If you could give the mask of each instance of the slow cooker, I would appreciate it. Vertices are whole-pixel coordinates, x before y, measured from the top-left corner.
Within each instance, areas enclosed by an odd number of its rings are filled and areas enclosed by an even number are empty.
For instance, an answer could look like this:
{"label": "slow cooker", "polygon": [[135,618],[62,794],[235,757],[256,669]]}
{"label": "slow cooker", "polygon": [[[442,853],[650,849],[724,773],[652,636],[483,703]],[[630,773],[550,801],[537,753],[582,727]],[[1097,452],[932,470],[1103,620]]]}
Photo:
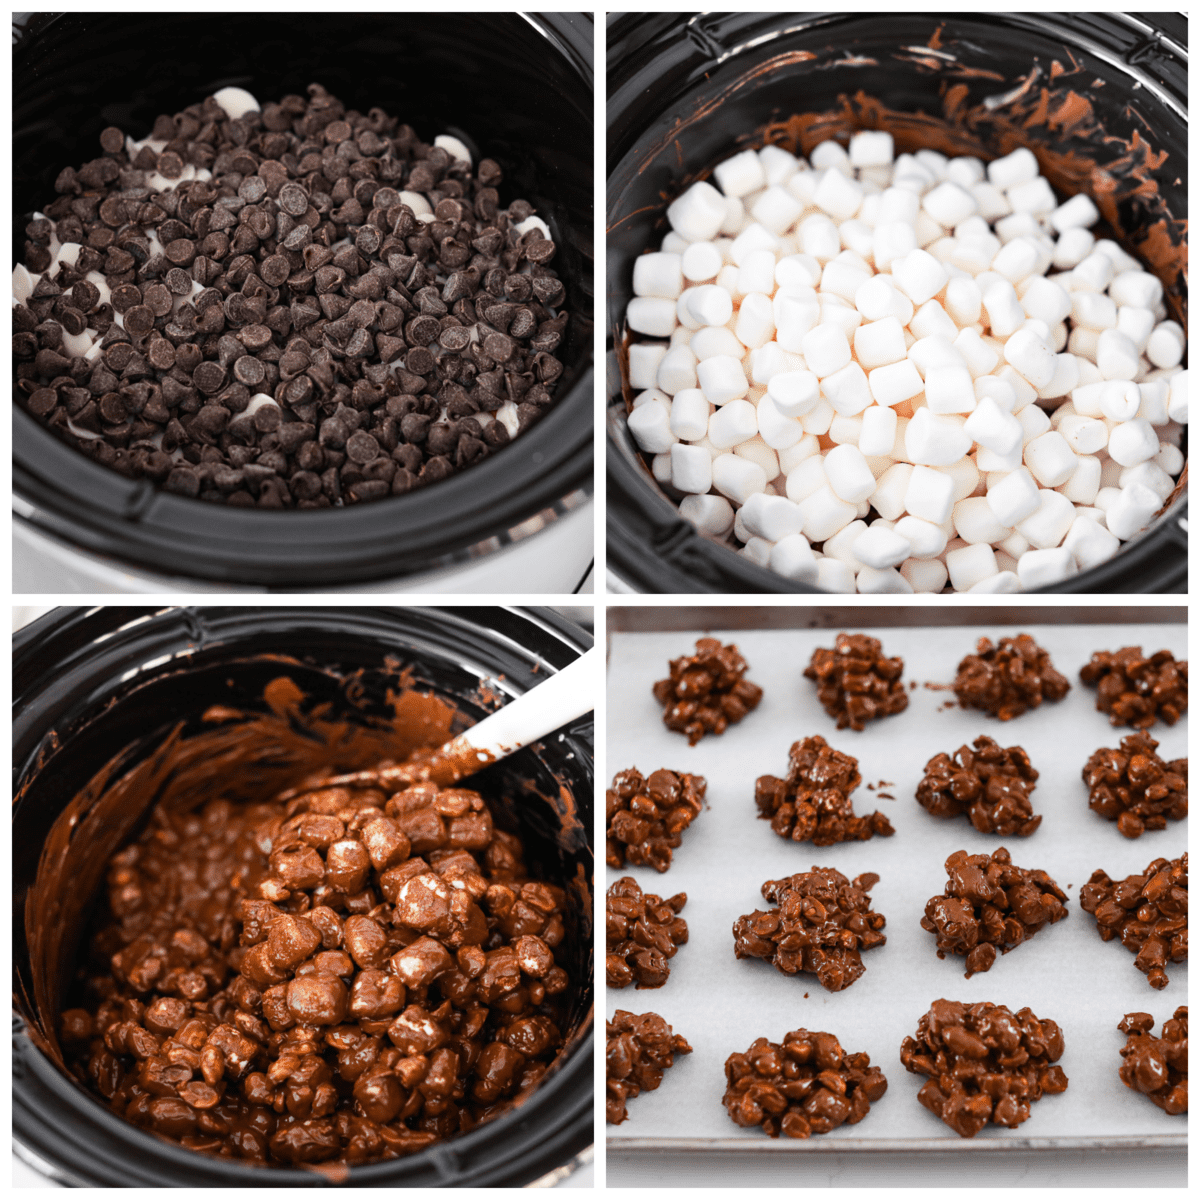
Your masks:
{"label": "slow cooker", "polygon": [[53,437],[23,410],[13,410],[14,579],[17,589],[28,592],[209,590],[572,591],[585,575],[592,555],[593,302],[592,18],[581,14],[339,14],[228,13],[27,14],[15,26],[13,57],[14,242],[20,247],[28,215],[53,198],[56,173],[95,156],[99,132],[110,124],[144,137],[157,114],[177,111],[226,85],[246,88],[262,102],[320,83],[352,107],[384,106],[428,139],[452,131],[479,156],[492,156],[506,172],[500,200],[526,197],[550,225],[572,320],[559,351],[565,366],[551,410],[503,452],[429,490],[344,509],[279,512],[227,508],[183,499],[104,469]]}
{"label": "slow cooker", "polygon": [[[472,777],[473,785],[497,801],[522,839],[533,875],[561,883],[569,892],[565,945],[572,988],[566,1046],[535,1090],[513,1111],[411,1157],[333,1171],[267,1168],[190,1151],[127,1124],[60,1070],[43,1051],[60,981],[68,976],[93,883],[103,887],[105,855],[81,858],[77,895],[37,891],[56,817],[119,751],[115,779],[147,759],[179,721],[186,739],[204,732],[201,714],[214,703],[253,714],[268,711],[263,686],[284,674],[331,716],[370,727],[390,714],[399,681],[450,702],[467,725],[574,660],[592,644],[589,635],[549,610],[488,608],[263,607],[55,609],[14,634],[14,944],[13,1135],[19,1157],[69,1187],[521,1186],[561,1170],[592,1143],[592,872],[593,725],[590,714]],[[38,948],[35,912],[72,913],[60,950]],[[104,829],[104,838],[121,838],[128,831]]]}
{"label": "slow cooker", "polygon": [[[1038,152],[1043,171],[1063,196],[1087,189],[1092,162],[1114,202],[1117,227],[1105,230],[1161,277],[1171,315],[1186,327],[1187,109],[1187,21],[1182,14],[903,13],[835,13],[627,14],[610,18],[608,30],[607,215],[607,527],[609,591],[667,593],[816,592],[812,586],[793,583],[696,532],[654,480],[625,427],[626,397],[621,368],[633,259],[662,240],[667,203],[735,149],[781,136],[783,123],[796,113],[828,113],[823,137],[888,124],[900,150],[918,150],[927,134],[907,113],[939,118],[952,152],[993,158],[1025,143]],[[1111,560],[1041,592],[1183,592],[1187,586],[1186,465],[1181,484],[1152,525]]]}

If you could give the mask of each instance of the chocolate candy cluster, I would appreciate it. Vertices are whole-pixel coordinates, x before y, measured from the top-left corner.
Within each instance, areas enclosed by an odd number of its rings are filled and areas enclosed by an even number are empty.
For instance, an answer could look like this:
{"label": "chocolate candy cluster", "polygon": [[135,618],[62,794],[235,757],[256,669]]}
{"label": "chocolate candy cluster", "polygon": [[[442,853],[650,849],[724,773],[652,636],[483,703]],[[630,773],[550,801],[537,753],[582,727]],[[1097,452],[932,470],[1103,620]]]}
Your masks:
{"label": "chocolate candy cluster", "polygon": [[1188,813],[1187,758],[1166,762],[1155,753],[1159,743],[1143,731],[1122,738],[1120,749],[1100,748],[1092,754],[1082,772],[1082,777],[1089,789],[1089,808],[1107,819],[1116,821],[1119,832],[1132,840],[1148,830],[1166,829],[1168,819],[1181,821]]}
{"label": "chocolate candy cluster", "polygon": [[947,818],[968,815],[973,826],[982,833],[1029,836],[1041,825],[1042,817],[1033,813],[1030,797],[1039,775],[1021,746],[1003,748],[990,737],[982,736],[974,740],[973,748],[963,745],[952,755],[941,753],[929,760],[916,794],[917,801],[933,816]]}
{"label": "chocolate candy cluster", "polygon": [[611,1021],[606,1022],[606,1121],[610,1124],[621,1124],[627,1118],[626,1103],[644,1091],[655,1090],[661,1085],[664,1070],[674,1065],[674,1055],[692,1052],[692,1048],[681,1035],[673,1034],[671,1026],[660,1016],[652,1012],[637,1014],[618,1009]]}
{"label": "chocolate candy cluster", "polygon": [[644,778],[635,768],[616,773],[606,795],[607,828],[606,863],[618,870],[627,864],[651,866],[661,873],[671,867],[672,850],[681,844],[681,836],[703,808],[707,784],[704,777],[661,769]]}
{"label": "chocolate candy cluster", "polygon": [[650,893],[644,893],[632,877],[625,877],[612,885],[606,895],[606,976],[609,987],[622,988],[635,982],[638,988],[661,987],[671,973],[668,961],[688,939],[687,923],[678,915],[687,902],[686,893],[680,893],[666,900]]}
{"label": "chocolate candy cluster", "polygon": [[738,723],[761,702],[762,688],[743,678],[749,666],[734,645],[724,646],[715,638],[697,639],[695,654],[671,660],[669,678],[654,683],[653,695],[664,708],[663,720],[667,728],[686,734],[690,745],[695,745],[706,734],[721,735],[730,723]]}
{"label": "chocolate candy cluster", "polygon": [[1144,656],[1140,647],[1126,647],[1114,652],[1097,651],[1081,670],[1080,677],[1083,683],[1097,688],[1096,709],[1108,714],[1112,726],[1127,725],[1139,730],[1149,728],[1159,719],[1172,726],[1188,709],[1188,664],[1186,660],[1176,661],[1171,651],[1163,650],[1149,657]]}
{"label": "chocolate candy cluster", "polygon": [[966,656],[960,663],[953,689],[962,707],[979,709],[1002,720],[1010,720],[1039,705],[1045,700],[1056,702],[1064,698],[1071,685],[1052,665],[1049,654],[1028,635],[1021,634],[1012,638],[1001,638],[996,646],[987,638],[979,639],[975,654]]}
{"label": "chocolate candy cluster", "polygon": [[880,640],[868,636],[838,633],[833,650],[817,648],[803,674],[817,683],[819,700],[827,713],[836,720],[838,729],[850,728],[861,732],[866,721],[902,712],[907,706],[909,700],[902,681],[903,659],[884,657]]}

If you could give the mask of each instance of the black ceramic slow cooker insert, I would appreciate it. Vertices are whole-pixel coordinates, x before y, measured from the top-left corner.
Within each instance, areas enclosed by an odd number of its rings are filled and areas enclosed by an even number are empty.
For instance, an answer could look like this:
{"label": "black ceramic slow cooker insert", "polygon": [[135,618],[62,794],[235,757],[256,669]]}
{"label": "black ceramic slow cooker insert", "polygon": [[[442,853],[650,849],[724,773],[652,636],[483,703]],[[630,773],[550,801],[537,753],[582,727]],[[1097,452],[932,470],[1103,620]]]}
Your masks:
{"label": "black ceramic slow cooker insert", "polygon": [[[14,637],[14,951],[13,1132],[19,1153],[71,1187],[522,1186],[569,1162],[592,1143],[592,852],[593,738],[590,714],[471,778],[523,841],[531,875],[564,885],[568,893],[564,965],[572,979],[566,1048],[526,1100],[509,1113],[411,1157],[352,1167],[346,1173],[267,1167],[196,1153],[128,1124],[52,1064],[26,1030],[41,1030],[58,1005],[35,998],[56,986],[47,967],[37,974],[26,928],[48,832],[67,804],[124,747],[119,774],[143,761],[179,721],[186,737],[202,731],[200,716],[213,703],[255,713],[266,711],[263,688],[283,673],[296,682],[312,704],[328,703],[332,716],[363,724],[387,717],[398,674],[409,668],[412,686],[449,700],[468,724],[572,662],[592,644],[585,632],[550,611],[489,608],[285,608],[144,608],[58,609],[19,631]],[[575,811],[563,803],[563,786],[574,797]],[[79,932],[69,925],[68,959]]]}
{"label": "black ceramic slow cooker insert", "polygon": [[593,410],[592,19],[578,14],[226,13],[35,14],[18,30],[13,52],[14,245],[21,246],[28,215],[53,199],[58,171],[95,157],[100,130],[112,124],[137,138],[147,135],[157,114],[178,111],[225,86],[243,87],[264,103],[318,82],[351,107],[384,107],[429,140],[446,131],[460,137],[478,157],[492,156],[505,170],[500,203],[526,197],[550,226],[571,320],[558,353],[565,366],[547,415],[497,455],[431,488],[347,509],[276,512],[235,509],[184,499],[102,468],[51,435],[23,410],[14,410],[14,497],[18,518],[54,542],[160,575],[288,589],[394,579],[440,568],[490,552],[571,510],[591,491]]}
{"label": "black ceramic slow cooker insert", "polygon": [[[845,139],[851,129],[875,127],[872,104],[858,101],[860,93],[895,112],[944,119],[973,112],[957,152],[994,158],[1015,148],[1004,119],[1027,100],[1030,117],[1020,136],[1042,158],[1043,170],[1065,198],[1084,185],[1048,168],[1052,160],[1093,160],[1116,180],[1117,241],[1156,270],[1144,250],[1156,244],[1187,248],[1187,21],[1181,14],[870,13],[625,14],[610,19],[608,30],[607,229],[608,565],[616,586],[643,593],[816,592],[814,587],[789,581],[697,532],[653,479],[626,429],[620,359],[634,257],[659,244],[667,228],[665,210],[669,201],[739,147],[763,144],[765,128],[797,114],[843,111],[847,118],[829,131]],[[1109,561],[1041,592],[1186,592],[1186,487],[1148,529]],[[1158,269],[1171,315],[1186,326],[1187,272],[1164,260]],[[1073,123],[1074,107],[1056,120],[1060,96],[1072,90],[1089,104],[1094,123]],[[1140,169],[1148,148],[1162,160],[1151,171],[1155,188],[1138,191],[1129,177],[1130,162]],[[1035,115],[1041,88],[1050,93],[1045,116]],[[897,149],[917,149],[899,132]]]}

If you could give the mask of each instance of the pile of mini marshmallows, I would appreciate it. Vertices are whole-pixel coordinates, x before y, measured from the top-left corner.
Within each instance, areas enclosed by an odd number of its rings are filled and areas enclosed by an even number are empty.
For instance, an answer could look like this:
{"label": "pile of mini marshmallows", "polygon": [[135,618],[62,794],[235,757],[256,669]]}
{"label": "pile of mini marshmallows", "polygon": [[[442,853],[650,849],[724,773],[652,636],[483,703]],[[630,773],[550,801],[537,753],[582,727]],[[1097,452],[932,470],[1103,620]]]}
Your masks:
{"label": "pile of mini marshmallows", "polygon": [[1050,585],[1107,560],[1148,525],[1172,491],[1185,462],[1179,447],[1188,415],[1184,330],[1165,312],[1162,283],[1119,247],[1088,232],[1100,215],[1086,194],[1059,204],[1033,153],[1025,147],[990,163],[923,150],[895,157],[890,133],[866,131],[816,146],[807,162],[774,145],[735,154],[670,204],[663,247],[636,259],[626,324],[645,339],[629,344],[628,379],[636,394],[627,427],[662,485],[682,495],[679,511],[702,532],[740,545],[739,553],[793,581],[838,593],[1016,592]]}

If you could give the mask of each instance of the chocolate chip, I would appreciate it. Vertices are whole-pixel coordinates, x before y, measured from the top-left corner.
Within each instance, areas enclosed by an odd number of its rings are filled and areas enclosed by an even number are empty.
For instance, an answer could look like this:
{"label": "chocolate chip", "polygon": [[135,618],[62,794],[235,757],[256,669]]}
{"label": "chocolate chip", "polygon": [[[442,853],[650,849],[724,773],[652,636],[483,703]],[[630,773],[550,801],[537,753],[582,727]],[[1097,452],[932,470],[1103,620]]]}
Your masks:
{"label": "chocolate chip", "polygon": [[[191,296],[193,280],[183,269],[176,267],[169,270],[166,274],[163,282],[172,295],[179,296]],[[165,312],[157,315],[166,315]]]}
{"label": "chocolate chip", "polygon": [[303,216],[307,210],[309,203],[308,194],[299,184],[293,183],[284,184],[278,194],[278,201],[282,210],[292,216],[298,217]]}
{"label": "chocolate chip", "polygon": [[166,151],[159,156],[157,164],[157,170],[164,178],[172,180],[177,179],[182,175],[184,166],[182,158],[173,151]]}
{"label": "chocolate chip", "polygon": [[380,450],[378,443],[375,438],[365,431],[359,430],[351,435],[346,441],[345,447],[348,458],[352,461],[361,464],[369,463],[378,457]]}
{"label": "chocolate chip", "polygon": [[134,336],[141,336],[149,332],[154,326],[155,315],[146,304],[140,304],[128,309],[124,316],[125,329]]}
{"label": "chocolate chip", "polygon": [[164,317],[171,313],[173,308],[173,295],[170,289],[162,284],[155,283],[147,286],[143,291],[142,299],[144,304],[155,317]]}
{"label": "chocolate chip", "polygon": [[125,150],[125,136],[121,130],[115,127],[109,126],[102,131],[99,138],[101,146],[108,154],[119,154]]}
{"label": "chocolate chip", "polygon": [[207,361],[199,364],[192,373],[192,381],[200,391],[207,395],[213,395],[219,391],[224,384],[226,377],[225,370],[216,362]]}

